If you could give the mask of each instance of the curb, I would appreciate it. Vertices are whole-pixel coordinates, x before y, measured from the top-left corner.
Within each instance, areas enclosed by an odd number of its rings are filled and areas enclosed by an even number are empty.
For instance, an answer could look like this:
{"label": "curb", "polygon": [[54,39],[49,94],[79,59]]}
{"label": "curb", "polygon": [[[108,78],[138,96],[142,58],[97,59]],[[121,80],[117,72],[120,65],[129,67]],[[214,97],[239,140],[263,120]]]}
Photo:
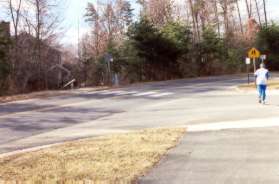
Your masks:
{"label": "curb", "polygon": [[65,142],[60,142],[62,143],[58,143],[46,145],[40,146],[29,148],[18,150],[6,153],[0,154],[0,159],[11,156],[15,155],[20,154],[31,152],[38,151],[43,149],[50,148],[52,147],[61,145],[67,143]]}

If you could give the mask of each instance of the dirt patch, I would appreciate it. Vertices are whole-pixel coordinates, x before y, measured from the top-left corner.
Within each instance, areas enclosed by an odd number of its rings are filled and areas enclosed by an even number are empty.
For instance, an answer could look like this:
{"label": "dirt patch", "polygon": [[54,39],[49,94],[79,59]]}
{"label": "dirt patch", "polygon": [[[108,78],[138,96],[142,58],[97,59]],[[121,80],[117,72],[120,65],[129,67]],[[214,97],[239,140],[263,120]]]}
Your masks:
{"label": "dirt patch", "polygon": [[150,129],[137,132],[80,140],[49,148],[38,151],[10,156],[0,159],[0,180],[13,182],[26,183],[65,183],[81,182],[96,183],[134,183],[137,177],[141,176],[154,166],[167,151],[177,145],[178,142],[185,133],[185,129],[178,128],[176,129]]}

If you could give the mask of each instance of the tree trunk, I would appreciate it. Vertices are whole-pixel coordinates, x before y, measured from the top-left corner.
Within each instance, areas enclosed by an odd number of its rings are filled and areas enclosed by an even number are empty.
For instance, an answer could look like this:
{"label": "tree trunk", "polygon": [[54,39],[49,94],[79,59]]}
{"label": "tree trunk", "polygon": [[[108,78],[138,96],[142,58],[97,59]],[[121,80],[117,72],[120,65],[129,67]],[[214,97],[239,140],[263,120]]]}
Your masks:
{"label": "tree trunk", "polygon": [[240,1],[236,0],[236,4],[238,13],[239,21],[240,26],[242,35],[244,35],[243,24],[242,23],[242,19],[239,6],[239,2]]}
{"label": "tree trunk", "polygon": [[42,16],[41,7],[42,6],[40,0],[36,0],[35,4],[36,12],[36,47],[35,45],[36,51],[36,55],[38,70],[39,90],[40,88],[41,90],[43,81],[42,78],[42,71],[41,54],[41,28],[42,24],[41,19]]}
{"label": "tree trunk", "polygon": [[15,76],[16,69],[15,69],[18,62],[18,54],[19,56],[18,47],[18,30],[20,17],[21,11],[22,0],[19,0],[18,5],[15,9],[12,2],[12,0],[9,0],[9,10],[11,15],[12,23],[14,31],[14,49],[12,65],[12,77],[16,77]]}
{"label": "tree trunk", "polygon": [[220,24],[218,11],[218,7],[217,0],[214,0],[214,8],[215,18],[217,22],[218,33],[219,37],[221,37]]}
{"label": "tree trunk", "polygon": [[229,25],[228,10],[228,2],[229,1],[225,0],[223,2],[223,8],[224,20],[225,34],[227,34],[229,29]]}
{"label": "tree trunk", "polygon": [[194,34],[194,42],[196,42],[200,39],[198,38],[199,36],[198,37],[197,23],[194,9],[193,2],[192,0],[188,0],[191,11],[193,24],[193,28],[194,32],[193,30]]}
{"label": "tree trunk", "polygon": [[265,23],[266,28],[268,24],[267,16],[266,3],[266,2],[267,1],[263,0],[264,9]]}
{"label": "tree trunk", "polygon": [[262,27],[262,24],[261,17],[259,9],[257,0],[254,0],[255,2],[257,13],[259,21],[260,27]]}
{"label": "tree trunk", "polygon": [[251,4],[250,6],[248,0],[245,0],[246,6],[248,17],[249,18],[251,18],[251,8],[250,10]]}

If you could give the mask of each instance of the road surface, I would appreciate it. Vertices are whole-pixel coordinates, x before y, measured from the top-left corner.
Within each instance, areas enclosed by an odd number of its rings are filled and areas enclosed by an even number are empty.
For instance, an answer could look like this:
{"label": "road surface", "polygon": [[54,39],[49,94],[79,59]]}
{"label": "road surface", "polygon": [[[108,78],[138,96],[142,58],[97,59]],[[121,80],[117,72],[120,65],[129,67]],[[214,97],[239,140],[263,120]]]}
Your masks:
{"label": "road surface", "polygon": [[219,122],[270,117],[276,117],[279,112],[279,96],[274,94],[269,98],[270,104],[266,106],[262,106],[256,103],[256,92],[238,92],[234,87],[239,84],[246,82],[246,78],[242,76],[223,76],[221,77],[215,77],[185,80],[178,80],[162,82],[141,84],[119,89],[99,91],[74,91],[72,95],[54,97],[43,99],[35,99],[3,104],[0,105],[0,153],[8,152],[24,148],[70,140],[113,132],[124,132],[128,130],[157,127],[171,127],[195,124],[214,123]]}
{"label": "road surface", "polygon": [[279,92],[275,91],[270,92],[267,105],[261,105],[257,103],[257,96],[255,91],[238,91],[235,86],[246,82],[246,78],[242,76],[224,76],[215,77],[140,84],[118,89],[99,91],[74,90],[71,95],[54,97],[43,99],[34,99],[3,104],[0,105],[0,154],[27,148],[111,133],[115,133],[146,128],[188,126],[188,131],[180,145],[169,153],[167,157],[162,160],[159,165],[144,177],[140,179],[140,183],[185,183],[189,184],[234,183],[279,183],[279,168],[277,163],[279,159],[279,117]]}

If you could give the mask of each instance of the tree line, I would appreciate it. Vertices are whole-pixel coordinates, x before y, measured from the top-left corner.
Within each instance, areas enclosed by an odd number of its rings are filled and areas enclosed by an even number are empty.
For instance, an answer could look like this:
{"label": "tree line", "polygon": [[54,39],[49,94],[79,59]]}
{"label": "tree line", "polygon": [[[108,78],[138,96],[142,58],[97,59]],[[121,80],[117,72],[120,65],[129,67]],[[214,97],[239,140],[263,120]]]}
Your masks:
{"label": "tree line", "polygon": [[[279,26],[275,23],[268,20],[265,0],[187,0],[183,1],[163,0],[138,0],[137,2],[140,7],[139,12],[135,12],[129,0],[112,0],[104,2],[88,3],[84,17],[91,30],[81,38],[78,45],[78,54],[63,56],[75,62],[61,64],[71,71],[72,77],[76,79],[79,86],[108,85],[117,79],[124,84],[143,81],[152,81],[225,74],[238,73],[246,71],[245,58],[250,47],[256,47],[268,56],[268,66],[272,69],[279,69],[278,60],[279,56],[276,52],[279,47]],[[22,1],[18,0],[14,5],[12,0],[7,0],[7,8],[11,17],[14,33],[10,40],[0,34],[0,64],[1,87],[2,91],[11,91],[22,92],[30,90],[55,89],[59,88],[63,82],[56,84],[52,68],[54,64],[49,57],[55,55],[55,44],[57,40],[56,29],[60,19],[52,11],[56,1],[52,0],[28,0],[27,6],[33,6],[34,13],[27,13],[21,5]],[[23,31],[32,37],[32,41],[28,41],[26,36],[22,38]]]}
{"label": "tree line", "polygon": [[0,60],[1,81],[0,94],[11,93],[19,93],[37,90],[43,90],[55,86],[52,81],[50,72],[49,70],[54,64],[59,62],[60,55],[57,46],[57,29],[60,22],[60,18],[55,9],[58,5],[58,1],[54,0],[5,0],[1,2],[2,4],[2,9],[1,11],[6,13],[9,24],[6,22],[2,22],[0,28],[0,47],[6,49],[1,49]]}
{"label": "tree line", "polygon": [[[110,66],[113,73],[119,75],[123,83],[172,79],[210,75],[237,73],[246,71],[245,58],[249,49],[256,46],[262,49],[262,44],[258,36],[263,40],[264,35],[263,32],[269,30],[272,26],[268,20],[265,0],[187,0],[178,2],[170,0],[138,0],[141,9],[137,18],[133,15],[133,10],[131,4],[126,0],[114,0],[107,3],[101,3],[97,4],[89,3],[87,7],[86,19],[91,28],[91,32],[84,36],[80,43],[80,61],[84,75],[79,78],[88,85],[98,85],[106,83],[110,83]],[[106,53],[111,54],[114,58],[112,63],[106,60]],[[246,11],[243,11],[244,6]]]}

